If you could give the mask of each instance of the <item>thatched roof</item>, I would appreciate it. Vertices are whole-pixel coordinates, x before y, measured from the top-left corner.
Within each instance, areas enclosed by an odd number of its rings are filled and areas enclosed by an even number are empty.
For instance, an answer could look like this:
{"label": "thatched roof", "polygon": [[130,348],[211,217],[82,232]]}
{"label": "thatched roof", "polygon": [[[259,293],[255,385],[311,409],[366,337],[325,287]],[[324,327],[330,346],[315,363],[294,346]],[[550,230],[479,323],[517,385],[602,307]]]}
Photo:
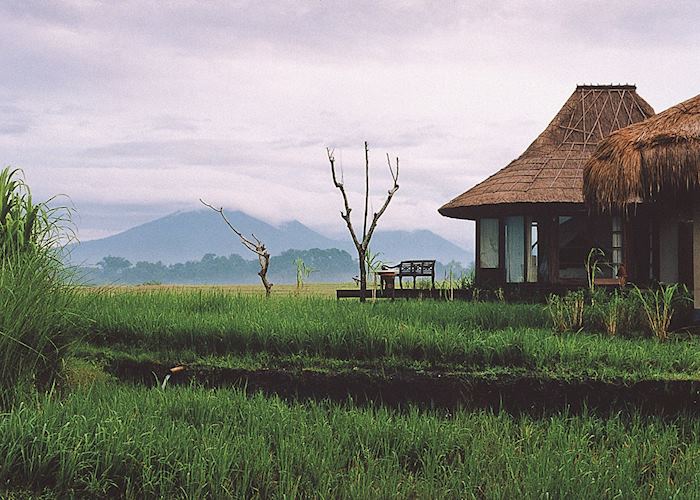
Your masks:
{"label": "thatched roof", "polygon": [[631,203],[652,200],[660,196],[678,197],[700,188],[700,94],[666,110],[653,117],[615,132],[603,141],[585,166],[584,175],[584,192],[586,200],[590,205],[606,210],[620,209]]}
{"label": "thatched roof", "polygon": [[653,110],[636,92],[636,87],[631,85],[582,85],[577,88],[548,126],[527,149],[521,156],[487,179],[449,202],[439,209],[440,214],[448,217],[472,219],[502,212],[527,210],[534,204],[550,203],[559,204],[583,203],[582,187],[583,183],[583,164],[588,160],[600,141],[613,131],[645,119],[654,114]]}

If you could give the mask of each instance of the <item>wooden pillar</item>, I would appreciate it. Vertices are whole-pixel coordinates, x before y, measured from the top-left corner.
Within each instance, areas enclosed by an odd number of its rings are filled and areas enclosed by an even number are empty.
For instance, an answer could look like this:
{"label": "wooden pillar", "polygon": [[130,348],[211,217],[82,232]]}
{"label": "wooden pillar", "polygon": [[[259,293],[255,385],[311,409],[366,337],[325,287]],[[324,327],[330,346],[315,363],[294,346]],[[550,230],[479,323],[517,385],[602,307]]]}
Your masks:
{"label": "wooden pillar", "polygon": [[694,267],[693,278],[694,304],[694,322],[700,322],[700,200],[696,199],[694,204],[693,223],[693,269]]}
{"label": "wooden pillar", "polygon": [[481,237],[481,226],[480,219],[477,218],[475,221],[475,245],[474,268],[474,282],[479,285],[481,277],[480,269],[481,265],[480,259],[481,245],[480,239]]}
{"label": "wooden pillar", "polygon": [[635,265],[636,259],[635,245],[633,243],[633,239],[634,231],[631,216],[624,213],[620,215],[623,230],[622,239],[622,248],[623,256],[622,261],[625,267],[627,274],[627,280],[634,280]]}
{"label": "wooden pillar", "polygon": [[549,284],[555,284],[559,282],[559,219],[557,215],[553,217],[548,217],[549,221],[550,236],[548,240],[549,262]]}
{"label": "wooden pillar", "polygon": [[506,282],[507,271],[505,246],[506,244],[505,237],[506,239],[505,233],[506,229],[504,217],[499,217],[499,257],[500,275],[499,286],[505,284]]}

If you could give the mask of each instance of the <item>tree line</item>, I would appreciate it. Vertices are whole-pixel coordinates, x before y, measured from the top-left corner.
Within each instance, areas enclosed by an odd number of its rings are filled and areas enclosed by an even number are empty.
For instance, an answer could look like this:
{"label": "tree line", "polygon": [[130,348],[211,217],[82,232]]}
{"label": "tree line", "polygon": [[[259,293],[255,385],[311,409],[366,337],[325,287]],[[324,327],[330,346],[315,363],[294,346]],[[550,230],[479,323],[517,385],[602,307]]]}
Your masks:
{"label": "tree line", "polygon": [[[259,282],[259,263],[257,259],[247,260],[239,255],[219,256],[210,253],[203,256],[201,260],[182,263],[168,264],[141,261],[134,263],[120,256],[105,256],[95,267],[79,267],[79,272],[88,284],[142,284],[147,283],[170,284],[245,284]],[[296,283],[299,262],[311,270],[305,282],[350,282],[357,276],[358,262],[348,252],[338,249],[311,249],[309,250],[288,250],[279,255],[270,257],[269,275],[271,280],[281,283]],[[446,265],[436,263],[436,276],[438,280],[448,273],[450,267],[455,278],[468,271],[461,263],[452,262]]]}

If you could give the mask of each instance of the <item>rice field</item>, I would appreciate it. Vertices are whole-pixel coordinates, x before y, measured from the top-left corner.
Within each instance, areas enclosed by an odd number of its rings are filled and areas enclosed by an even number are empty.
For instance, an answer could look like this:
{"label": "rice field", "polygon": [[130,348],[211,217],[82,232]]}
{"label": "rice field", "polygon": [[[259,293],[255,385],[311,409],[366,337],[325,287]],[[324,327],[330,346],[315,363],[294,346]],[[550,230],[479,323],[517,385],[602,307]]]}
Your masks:
{"label": "rice field", "polygon": [[274,297],[269,299],[221,290],[198,289],[174,292],[170,290],[107,291],[81,295],[80,309],[92,320],[81,334],[90,345],[131,353],[148,352],[153,360],[164,359],[192,363],[216,356],[231,358],[260,354],[272,358],[305,357],[313,364],[329,359],[412,366],[417,363],[449,370],[481,370],[495,368],[529,371],[554,377],[619,378],[630,380],[651,379],[682,379],[695,380],[700,378],[700,338],[684,336],[663,343],[651,338],[620,338],[592,333],[555,333],[543,305],[536,304],[474,303],[433,301],[381,301],[365,304],[319,297]]}
{"label": "rice field", "polygon": [[399,413],[382,408],[358,408],[322,403],[290,404],[273,397],[247,396],[237,391],[188,388],[151,389],[97,384],[86,390],[76,390],[64,399],[42,397],[19,405],[0,420],[0,490],[59,497],[142,498],[628,498],[687,498],[700,491],[697,463],[700,458],[700,424],[695,418],[667,421],[654,417],[612,415],[607,418],[561,414],[544,420],[483,412],[440,413],[414,410]]}
{"label": "rice field", "polygon": [[555,381],[700,381],[700,342],[689,334],[677,334],[665,343],[651,338],[619,338],[591,332],[555,333],[543,305],[475,302],[410,301],[342,302],[310,287],[305,294],[279,293],[270,299],[236,288],[173,287],[137,287],[110,289],[83,289],[74,295],[68,322],[61,321],[61,335],[79,340],[62,362],[59,381],[48,392],[27,390],[0,414],[0,498],[686,498],[699,491],[700,423],[694,412],[670,416],[646,414],[631,408],[616,412],[558,410],[544,414],[402,406],[317,399],[286,399],[231,387],[218,389],[173,385],[157,374],[144,385],[121,382],[105,372],[111,363],[120,360],[220,368],[319,373],[439,373],[459,377],[466,374],[488,380],[534,376]]}

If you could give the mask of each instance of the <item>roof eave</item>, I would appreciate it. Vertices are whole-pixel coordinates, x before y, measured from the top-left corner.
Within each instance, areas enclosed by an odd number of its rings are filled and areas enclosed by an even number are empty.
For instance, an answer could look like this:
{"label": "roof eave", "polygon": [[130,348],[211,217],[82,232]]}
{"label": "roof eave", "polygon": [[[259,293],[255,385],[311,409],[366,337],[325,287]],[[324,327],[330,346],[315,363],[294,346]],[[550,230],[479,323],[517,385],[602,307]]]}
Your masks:
{"label": "roof eave", "polygon": [[451,207],[446,205],[437,210],[443,216],[457,219],[472,220],[504,216],[531,215],[539,215],[550,214],[554,211],[556,214],[563,215],[579,213],[586,210],[584,203],[580,202],[519,202],[515,203],[509,203],[491,204]]}

